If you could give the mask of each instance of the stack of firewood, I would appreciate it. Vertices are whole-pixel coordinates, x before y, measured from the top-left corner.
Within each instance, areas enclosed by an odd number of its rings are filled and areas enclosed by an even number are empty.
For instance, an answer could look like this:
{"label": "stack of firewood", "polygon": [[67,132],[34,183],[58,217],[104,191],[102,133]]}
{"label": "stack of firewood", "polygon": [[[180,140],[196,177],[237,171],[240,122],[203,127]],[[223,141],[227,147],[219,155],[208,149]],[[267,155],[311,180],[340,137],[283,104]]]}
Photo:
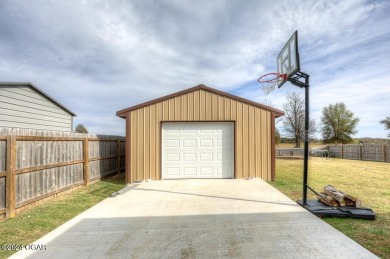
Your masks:
{"label": "stack of firewood", "polygon": [[319,201],[329,206],[333,206],[337,207],[342,206],[353,206],[351,207],[361,208],[362,204],[361,200],[357,198],[347,194],[341,191],[330,185],[328,185],[324,187],[324,192],[319,194],[317,197]]}

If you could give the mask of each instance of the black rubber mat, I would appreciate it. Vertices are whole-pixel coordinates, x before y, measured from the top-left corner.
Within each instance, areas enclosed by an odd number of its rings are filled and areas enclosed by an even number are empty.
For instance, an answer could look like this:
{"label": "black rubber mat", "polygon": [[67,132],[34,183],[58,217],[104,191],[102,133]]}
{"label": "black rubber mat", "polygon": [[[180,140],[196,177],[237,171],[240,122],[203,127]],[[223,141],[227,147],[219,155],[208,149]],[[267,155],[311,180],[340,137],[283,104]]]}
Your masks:
{"label": "black rubber mat", "polygon": [[[330,217],[349,218],[364,219],[371,220],[375,220],[375,213],[369,208],[358,208],[346,206],[340,207],[338,209],[334,207],[328,206],[322,203],[317,200],[307,200],[306,204],[307,205],[303,207],[313,214],[319,217]],[[303,203],[302,200],[298,200],[297,203],[302,206]]]}

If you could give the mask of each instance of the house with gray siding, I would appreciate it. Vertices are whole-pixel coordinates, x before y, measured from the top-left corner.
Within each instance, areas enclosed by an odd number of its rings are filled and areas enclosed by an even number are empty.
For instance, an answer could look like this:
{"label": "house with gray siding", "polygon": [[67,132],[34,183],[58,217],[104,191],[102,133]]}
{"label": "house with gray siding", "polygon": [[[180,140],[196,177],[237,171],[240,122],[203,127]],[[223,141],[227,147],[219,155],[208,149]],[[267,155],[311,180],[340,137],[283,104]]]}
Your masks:
{"label": "house with gray siding", "polygon": [[60,131],[71,132],[73,128],[73,117],[76,116],[74,113],[31,83],[0,83],[0,127],[34,129],[43,130]]}

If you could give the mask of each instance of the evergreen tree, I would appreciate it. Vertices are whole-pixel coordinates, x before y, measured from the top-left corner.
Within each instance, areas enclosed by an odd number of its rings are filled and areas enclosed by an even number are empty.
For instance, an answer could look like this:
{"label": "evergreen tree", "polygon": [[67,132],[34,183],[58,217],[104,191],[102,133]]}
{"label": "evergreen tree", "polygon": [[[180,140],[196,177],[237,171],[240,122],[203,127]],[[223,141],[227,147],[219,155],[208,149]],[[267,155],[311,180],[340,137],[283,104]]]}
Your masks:
{"label": "evergreen tree", "polygon": [[275,131],[275,144],[280,144],[281,138],[279,130],[276,128]]}
{"label": "evergreen tree", "polygon": [[78,133],[88,133],[88,131],[86,127],[82,124],[78,124],[75,128],[75,132]]}
{"label": "evergreen tree", "polygon": [[[390,116],[387,116],[386,119],[380,121],[380,123],[385,125],[385,129],[388,130],[390,130]],[[390,137],[390,132],[388,135],[389,139]]]}

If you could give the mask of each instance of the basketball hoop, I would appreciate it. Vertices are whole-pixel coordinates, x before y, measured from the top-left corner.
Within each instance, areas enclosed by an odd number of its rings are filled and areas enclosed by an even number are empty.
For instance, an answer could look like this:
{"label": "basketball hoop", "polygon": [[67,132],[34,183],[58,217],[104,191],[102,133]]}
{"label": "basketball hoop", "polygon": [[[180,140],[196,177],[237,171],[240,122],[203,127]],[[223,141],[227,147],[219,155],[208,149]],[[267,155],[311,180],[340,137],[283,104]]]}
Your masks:
{"label": "basketball hoop", "polygon": [[269,73],[260,77],[257,81],[259,82],[264,93],[267,95],[275,89],[275,87],[279,80],[283,81],[286,80],[287,80],[287,74],[273,73]]}

